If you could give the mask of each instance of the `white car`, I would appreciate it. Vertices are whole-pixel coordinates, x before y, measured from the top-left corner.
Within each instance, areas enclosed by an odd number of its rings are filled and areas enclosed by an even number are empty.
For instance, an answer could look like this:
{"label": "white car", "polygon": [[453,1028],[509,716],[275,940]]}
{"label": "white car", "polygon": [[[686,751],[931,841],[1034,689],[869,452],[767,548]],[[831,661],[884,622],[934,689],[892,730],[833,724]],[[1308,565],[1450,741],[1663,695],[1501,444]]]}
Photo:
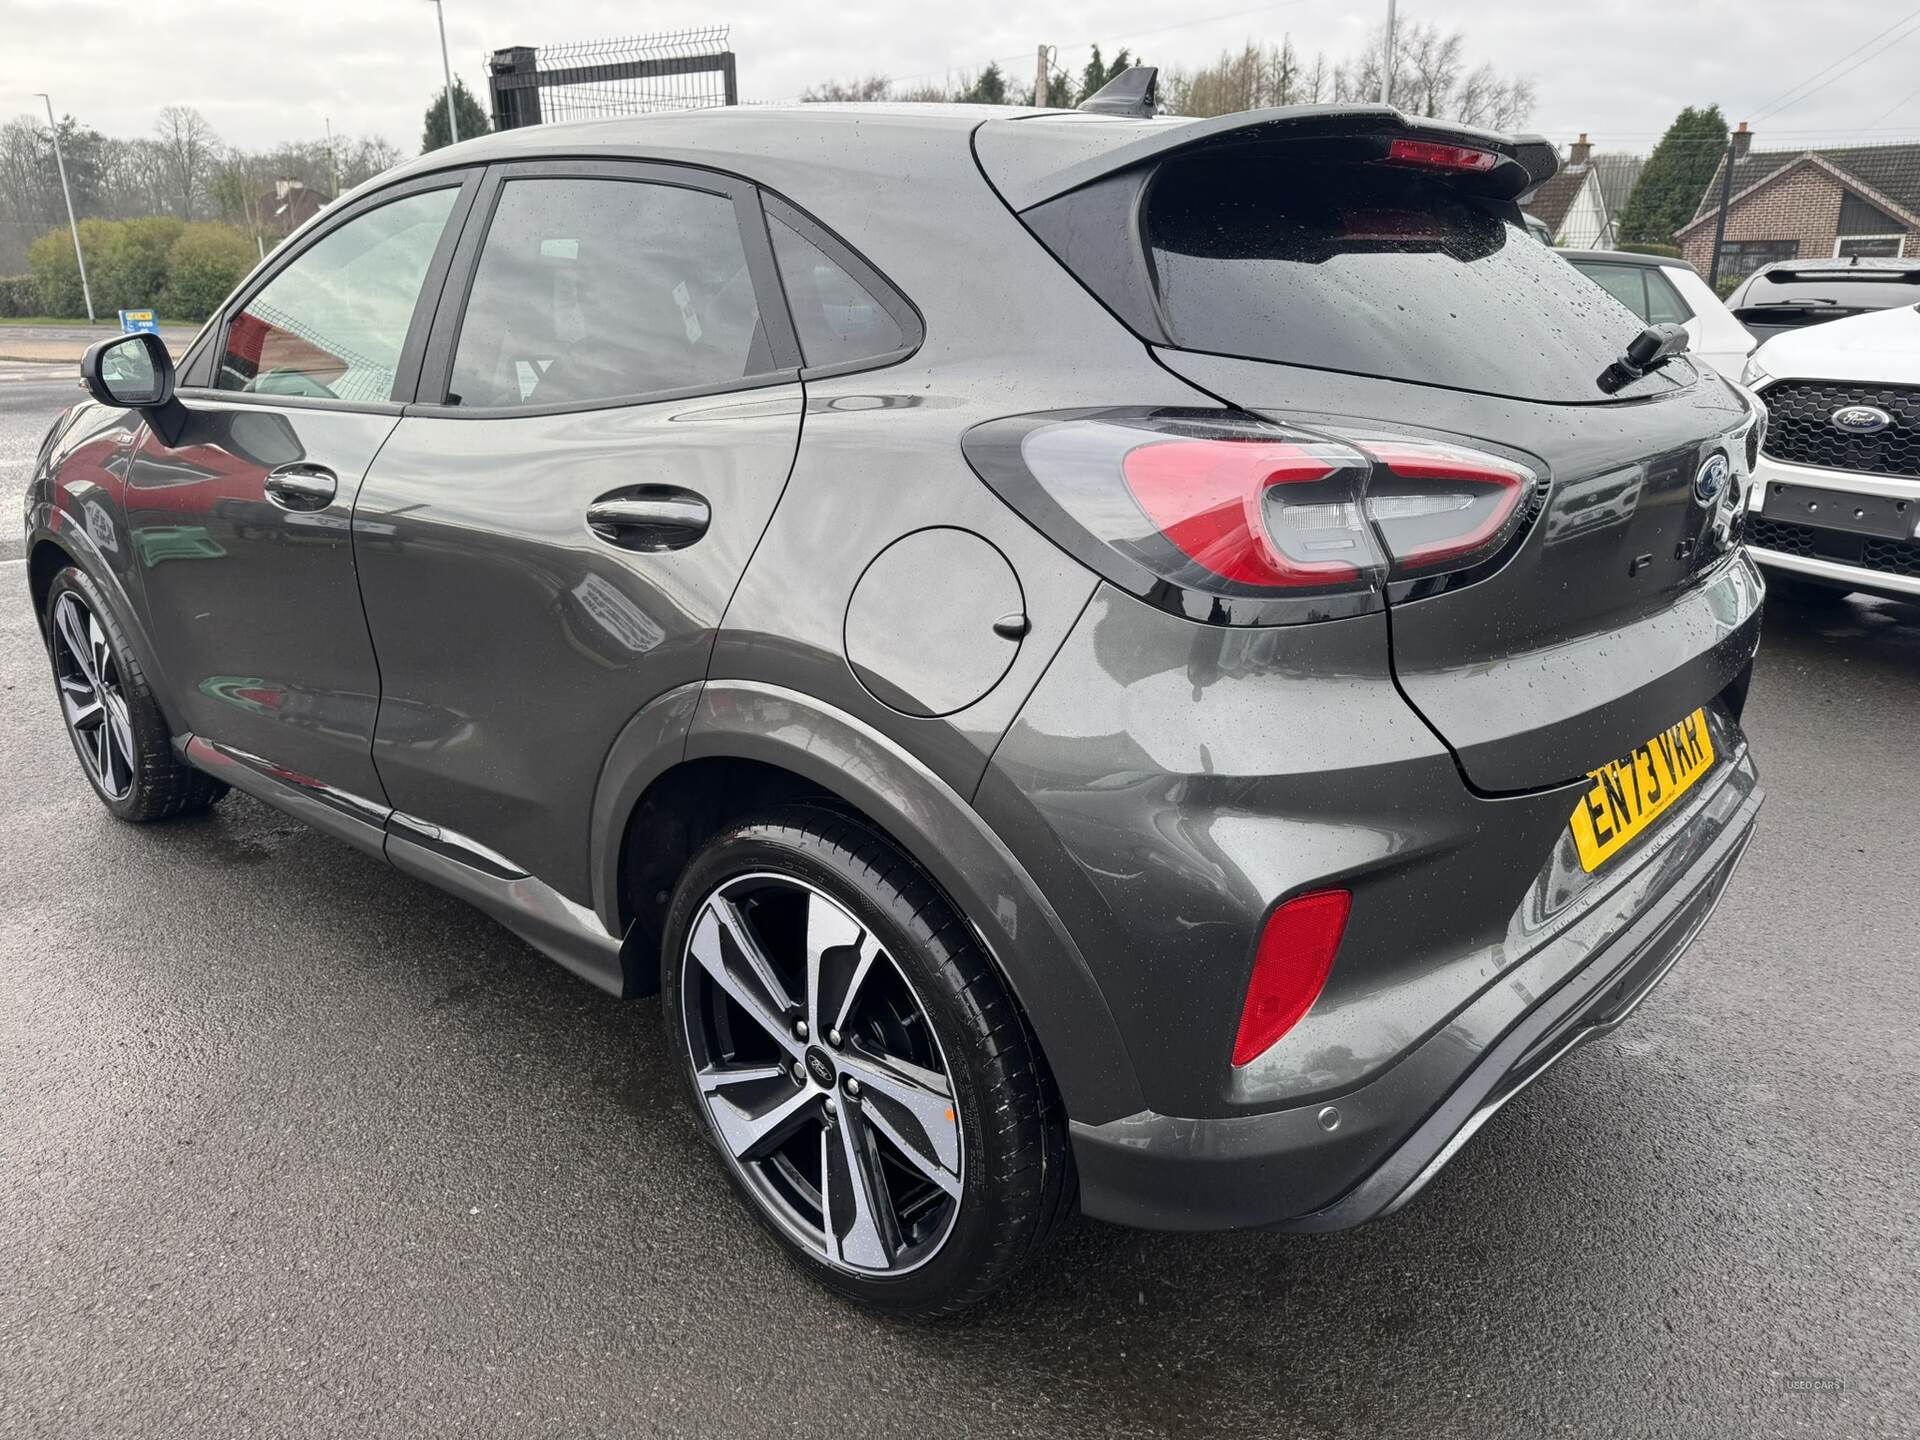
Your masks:
{"label": "white car", "polygon": [[1689,357],[1702,360],[1729,378],[1737,378],[1757,342],[1688,262],[1680,259],[1620,251],[1564,250],[1557,252],[1649,324],[1680,323],[1690,335]]}
{"label": "white car", "polygon": [[1747,544],[1754,559],[1804,592],[1815,589],[1920,598],[1920,306],[1908,304],[1779,334],[1758,347],[1741,376],[1767,406],[1769,418],[1748,497]]}

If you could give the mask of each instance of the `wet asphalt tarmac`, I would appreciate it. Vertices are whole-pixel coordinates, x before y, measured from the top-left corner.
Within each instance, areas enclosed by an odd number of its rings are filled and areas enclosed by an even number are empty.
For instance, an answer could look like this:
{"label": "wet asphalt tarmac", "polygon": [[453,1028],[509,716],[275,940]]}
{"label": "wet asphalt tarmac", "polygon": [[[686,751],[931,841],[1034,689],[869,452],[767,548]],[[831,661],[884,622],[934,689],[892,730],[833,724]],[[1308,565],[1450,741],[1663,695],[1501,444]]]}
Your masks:
{"label": "wet asphalt tarmac", "polygon": [[1747,724],[1771,791],[1760,834],[1706,936],[1625,1028],[1577,1053],[1511,1104],[1405,1212],[1347,1235],[1166,1237],[1081,1222],[1033,1277],[979,1313],[934,1328],[874,1321],[810,1287],[741,1214],[671,1093],[655,1004],[608,1001],[467,908],[237,794],[207,818],[137,829],[110,820],[88,792],[62,732],[11,529],[22,468],[64,392],[0,382],[0,760],[0,1437],[782,1435],[1892,1436],[1920,1431],[1920,1005],[1920,608],[1773,606]]}

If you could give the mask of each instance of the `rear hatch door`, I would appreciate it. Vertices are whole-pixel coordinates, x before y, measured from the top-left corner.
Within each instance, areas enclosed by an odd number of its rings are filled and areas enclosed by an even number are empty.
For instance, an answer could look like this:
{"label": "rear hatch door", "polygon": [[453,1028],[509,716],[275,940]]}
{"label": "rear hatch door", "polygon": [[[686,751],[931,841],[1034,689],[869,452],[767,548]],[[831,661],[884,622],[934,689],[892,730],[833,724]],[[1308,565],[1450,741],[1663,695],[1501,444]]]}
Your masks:
{"label": "rear hatch door", "polygon": [[[1388,590],[1393,672],[1406,698],[1453,750],[1469,783],[1490,794],[1535,789],[1579,777],[1641,744],[1724,692],[1743,676],[1757,643],[1761,586],[1749,562],[1734,553],[1740,512],[1733,496],[1745,473],[1744,411],[1715,381],[1635,406],[1550,406],[1224,357],[1163,352],[1168,366],[1235,406],[1299,423],[1304,415],[1333,427],[1391,416],[1396,425],[1507,447],[1532,459],[1546,478],[1530,529],[1493,573],[1428,594],[1412,587]],[[1701,470],[1717,454],[1739,461],[1715,502],[1702,504],[1696,489]]]}
{"label": "rear hatch door", "polygon": [[[1643,327],[1640,318],[1525,232],[1514,196],[1471,169],[1471,154],[1414,151],[1443,163],[1427,168],[1386,159],[1395,129],[1371,109],[1351,136],[1329,120],[1292,135],[1269,128],[1257,142],[1165,148],[1148,163],[1096,176],[1079,160],[1076,187],[1026,209],[1027,225],[1178,373],[1227,404],[1300,426],[1453,439],[1524,462],[1537,474],[1530,522],[1507,551],[1475,572],[1388,585],[1393,669],[1407,699],[1454,751],[1470,784],[1492,793],[1562,784],[1623,755],[1727,690],[1745,671],[1757,639],[1758,576],[1736,553],[1752,413],[1734,389],[1682,359],[1607,391],[1598,380]],[[1496,142],[1456,136],[1464,153]]]}

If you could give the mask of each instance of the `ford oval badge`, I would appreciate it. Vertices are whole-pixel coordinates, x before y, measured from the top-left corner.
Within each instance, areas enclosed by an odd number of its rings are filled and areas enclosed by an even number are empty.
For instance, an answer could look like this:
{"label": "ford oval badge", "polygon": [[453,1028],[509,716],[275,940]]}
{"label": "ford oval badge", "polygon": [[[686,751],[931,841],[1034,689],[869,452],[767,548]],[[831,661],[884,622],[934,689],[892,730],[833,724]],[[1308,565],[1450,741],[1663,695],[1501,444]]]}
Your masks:
{"label": "ford oval badge", "polygon": [[1893,417],[1885,410],[1870,405],[1856,404],[1842,407],[1831,413],[1830,422],[1835,428],[1845,433],[1856,435],[1875,435],[1893,425]]}
{"label": "ford oval badge", "polygon": [[1694,495],[1699,504],[1710,508],[1725,490],[1730,476],[1730,466],[1725,454],[1715,453],[1699,467],[1694,484]]}

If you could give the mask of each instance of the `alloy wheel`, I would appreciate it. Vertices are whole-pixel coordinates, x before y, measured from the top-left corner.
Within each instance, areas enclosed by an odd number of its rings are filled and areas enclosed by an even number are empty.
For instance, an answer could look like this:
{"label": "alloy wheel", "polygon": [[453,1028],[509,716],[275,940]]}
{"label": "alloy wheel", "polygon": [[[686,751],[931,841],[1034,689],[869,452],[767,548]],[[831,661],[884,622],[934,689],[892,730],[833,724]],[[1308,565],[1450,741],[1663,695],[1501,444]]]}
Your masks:
{"label": "alloy wheel", "polygon": [[52,646],[58,689],[67,724],[85,768],[100,792],[113,802],[127,798],[135,784],[134,748],[130,718],[117,659],[97,618],[77,595],[69,591],[58,594],[52,613]]}
{"label": "alloy wheel", "polygon": [[837,1268],[864,1275],[905,1273],[931,1260],[951,1232],[962,1194],[963,1143],[950,1069],[919,998],[901,967],[848,909],[823,891],[789,876],[762,873],[733,877],[704,898],[691,925],[680,975],[682,1013],[698,1091],[729,1164],[770,1218],[797,1243]]}

